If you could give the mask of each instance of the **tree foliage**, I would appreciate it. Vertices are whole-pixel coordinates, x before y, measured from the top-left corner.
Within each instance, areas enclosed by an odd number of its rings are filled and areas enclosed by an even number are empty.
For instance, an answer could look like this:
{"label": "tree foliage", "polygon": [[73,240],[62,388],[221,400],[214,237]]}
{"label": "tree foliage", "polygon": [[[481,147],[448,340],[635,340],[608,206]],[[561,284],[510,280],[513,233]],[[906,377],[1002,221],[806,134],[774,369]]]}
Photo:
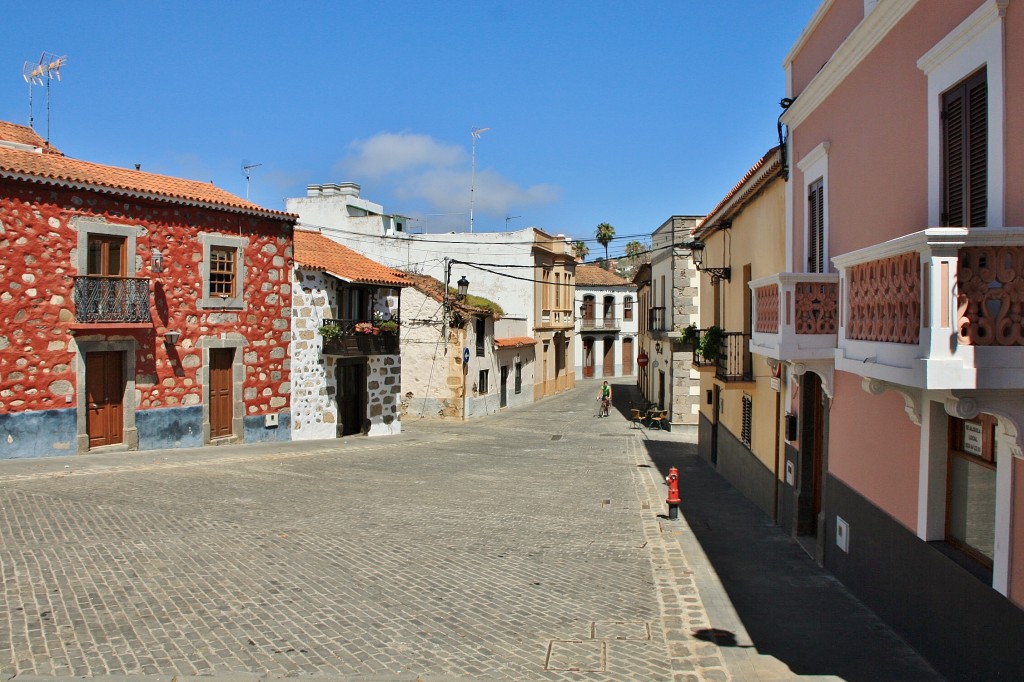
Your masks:
{"label": "tree foliage", "polygon": [[575,241],[572,247],[575,255],[577,259],[581,260],[585,260],[589,253],[589,247],[581,240]]}
{"label": "tree foliage", "polygon": [[596,229],[596,239],[605,249],[605,260],[608,261],[608,248],[615,235],[615,228],[611,225],[607,223],[600,223]]}

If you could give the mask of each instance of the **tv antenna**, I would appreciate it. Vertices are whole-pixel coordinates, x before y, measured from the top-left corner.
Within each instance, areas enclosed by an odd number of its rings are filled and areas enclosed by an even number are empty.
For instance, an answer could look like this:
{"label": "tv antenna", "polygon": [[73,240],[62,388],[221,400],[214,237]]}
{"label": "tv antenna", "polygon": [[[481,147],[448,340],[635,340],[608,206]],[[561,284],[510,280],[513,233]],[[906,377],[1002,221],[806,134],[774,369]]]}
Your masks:
{"label": "tv antenna", "polygon": [[23,77],[28,85],[29,105],[29,127],[34,129],[33,85],[45,85],[46,91],[47,121],[46,141],[49,145],[50,137],[51,103],[51,84],[53,79],[60,80],[60,70],[67,62],[67,56],[58,56],[44,51],[36,63],[25,61],[23,68]]}
{"label": "tv antenna", "polygon": [[476,146],[476,142],[480,137],[482,133],[491,129],[488,127],[482,128],[476,127],[471,129],[472,143],[472,160],[471,183],[470,210],[470,233],[473,233],[474,227],[474,216],[473,212],[475,181],[476,154],[475,152]]}
{"label": "tv antenna", "polygon": [[512,216],[507,214],[505,218],[505,232],[509,231],[508,230],[510,220],[521,218],[523,216]]}
{"label": "tv antenna", "polygon": [[261,163],[252,164],[246,160],[242,162],[242,170],[246,180],[246,200],[249,201],[249,194],[251,174],[252,170],[264,165]]}

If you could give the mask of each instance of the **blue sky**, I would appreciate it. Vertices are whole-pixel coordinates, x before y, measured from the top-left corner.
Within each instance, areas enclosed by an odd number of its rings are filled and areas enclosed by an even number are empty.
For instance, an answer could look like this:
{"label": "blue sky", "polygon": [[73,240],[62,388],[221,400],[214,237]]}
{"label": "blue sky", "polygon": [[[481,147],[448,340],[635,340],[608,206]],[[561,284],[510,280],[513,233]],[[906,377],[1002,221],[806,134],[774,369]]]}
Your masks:
{"label": "blue sky", "polygon": [[[52,143],[71,157],[206,181],[245,197],[244,163],[263,164],[251,171],[250,199],[269,208],[284,209],[284,198],[304,195],[307,183],[359,182],[363,197],[384,205],[385,211],[419,218],[412,226],[432,232],[468,229],[472,183],[475,231],[537,228],[592,240],[597,223],[610,222],[619,236],[648,235],[672,214],[702,215],[712,208],[776,140],[776,121],[785,81],[781,63],[819,4],[819,0],[534,1],[240,2],[90,2],[7,3],[4,10],[6,30],[0,56],[0,119],[28,124],[29,99],[21,68],[45,51],[69,57],[59,82],[52,82],[49,126]],[[47,135],[46,89],[34,87],[35,130]],[[477,142],[475,180],[471,182],[471,128],[491,128]]]}

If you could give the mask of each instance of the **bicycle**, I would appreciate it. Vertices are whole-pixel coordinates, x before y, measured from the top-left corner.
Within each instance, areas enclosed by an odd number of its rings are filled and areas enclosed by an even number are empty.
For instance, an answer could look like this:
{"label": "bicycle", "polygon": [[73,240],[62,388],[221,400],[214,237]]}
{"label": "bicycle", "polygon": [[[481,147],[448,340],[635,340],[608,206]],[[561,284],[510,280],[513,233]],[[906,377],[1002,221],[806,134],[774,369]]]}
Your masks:
{"label": "bicycle", "polygon": [[610,406],[611,402],[610,398],[605,397],[601,399],[601,403],[599,411],[599,417],[610,417]]}

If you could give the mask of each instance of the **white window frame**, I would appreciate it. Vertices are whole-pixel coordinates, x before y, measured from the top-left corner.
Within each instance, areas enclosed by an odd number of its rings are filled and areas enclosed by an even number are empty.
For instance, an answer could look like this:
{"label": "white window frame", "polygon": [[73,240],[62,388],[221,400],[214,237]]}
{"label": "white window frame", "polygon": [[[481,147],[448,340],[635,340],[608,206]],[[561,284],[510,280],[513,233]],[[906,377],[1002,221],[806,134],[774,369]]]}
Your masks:
{"label": "white window frame", "polygon": [[1005,109],[1004,36],[1003,23],[1008,0],[988,0],[918,60],[917,67],[927,75],[928,175],[928,219],[931,226],[940,226],[942,193],[941,154],[941,95],[983,67],[987,68],[988,122],[988,197],[986,225],[992,227],[1004,227],[1005,165]]}
{"label": "white window frame", "polygon": [[810,185],[820,179],[822,183],[823,218],[822,233],[822,240],[824,273],[835,272],[830,260],[829,241],[829,201],[828,154],[830,146],[830,141],[826,140],[820,143],[800,160],[797,165],[804,178],[801,195],[803,216],[803,267],[800,272],[809,272],[808,258],[810,253],[810,208],[807,196]]}

